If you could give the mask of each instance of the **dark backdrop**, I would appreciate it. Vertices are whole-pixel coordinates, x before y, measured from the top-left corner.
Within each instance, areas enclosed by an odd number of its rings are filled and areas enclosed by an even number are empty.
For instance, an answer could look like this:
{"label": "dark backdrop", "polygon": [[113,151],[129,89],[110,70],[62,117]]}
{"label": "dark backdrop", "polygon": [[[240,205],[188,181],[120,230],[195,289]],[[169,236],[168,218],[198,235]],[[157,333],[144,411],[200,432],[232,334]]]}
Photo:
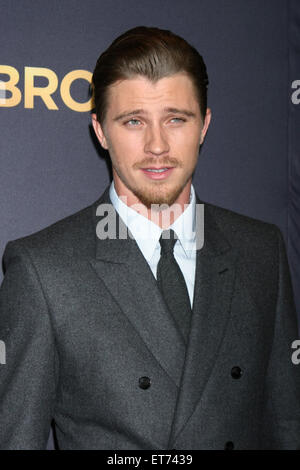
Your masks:
{"label": "dark backdrop", "polygon": [[[137,25],[155,26],[171,30],[185,38],[199,50],[206,62],[210,81],[208,103],[212,110],[212,121],[200,157],[194,182],[201,199],[277,225],[283,232],[287,246],[298,312],[300,308],[300,105],[300,2],[295,0],[190,0],[186,2],[175,0],[25,0],[1,0],[0,31],[0,195],[0,253],[8,241],[34,232],[88,205],[97,199],[109,182],[107,166],[91,134],[89,112],[71,109],[65,90],[61,95],[60,86],[65,76],[75,70],[92,72],[99,55],[117,35]],[[82,71],[69,87],[74,104],[88,101],[88,81]],[[58,89],[51,95],[53,101],[48,105],[38,96],[30,106],[31,87],[47,87],[57,75]],[[10,92],[9,75],[3,74],[4,66],[13,67],[19,75],[18,91]],[[31,72],[49,77],[36,77],[30,85]],[[26,87],[23,81],[26,67]]]}

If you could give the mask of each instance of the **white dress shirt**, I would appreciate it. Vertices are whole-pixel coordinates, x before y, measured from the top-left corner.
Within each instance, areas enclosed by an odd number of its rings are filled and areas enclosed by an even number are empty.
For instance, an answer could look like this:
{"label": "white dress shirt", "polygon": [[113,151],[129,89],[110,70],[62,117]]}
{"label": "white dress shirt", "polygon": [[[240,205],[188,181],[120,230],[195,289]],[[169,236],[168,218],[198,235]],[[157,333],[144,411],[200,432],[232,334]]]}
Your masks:
{"label": "white dress shirt", "polygon": [[[146,260],[155,278],[157,275],[157,265],[160,258],[160,245],[159,240],[163,230],[155,223],[125,204],[118,196],[112,181],[109,194],[111,201],[115,209],[132,234],[139,248]],[[174,248],[174,256],[182,272],[185,279],[189,295],[191,306],[192,308],[194,291],[196,260],[196,240],[195,227],[196,201],[194,188],[191,186],[190,202],[181,214],[169,228],[174,230],[178,238]]]}

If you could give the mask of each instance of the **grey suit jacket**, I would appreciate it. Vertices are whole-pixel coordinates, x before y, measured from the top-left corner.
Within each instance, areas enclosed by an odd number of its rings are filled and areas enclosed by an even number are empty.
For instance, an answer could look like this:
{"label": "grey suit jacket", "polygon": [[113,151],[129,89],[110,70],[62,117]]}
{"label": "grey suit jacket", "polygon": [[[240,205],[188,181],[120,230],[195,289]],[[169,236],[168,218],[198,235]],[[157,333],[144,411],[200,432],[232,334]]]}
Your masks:
{"label": "grey suit jacket", "polygon": [[163,301],[152,272],[132,238],[99,240],[96,235],[96,208],[109,200],[108,189],[100,199],[88,207],[34,234],[8,243],[4,255],[5,276],[0,291],[0,338],[6,345],[6,364],[0,364],[0,449],[42,449],[46,447],[50,424],[53,418],[58,442],[61,449],[220,449],[231,447],[238,449],[300,449],[300,365],[293,365],[291,344],[298,336],[290,277],[282,235],[277,227],[206,203],[204,207],[205,245],[197,253],[193,316],[188,344],[186,348]]}

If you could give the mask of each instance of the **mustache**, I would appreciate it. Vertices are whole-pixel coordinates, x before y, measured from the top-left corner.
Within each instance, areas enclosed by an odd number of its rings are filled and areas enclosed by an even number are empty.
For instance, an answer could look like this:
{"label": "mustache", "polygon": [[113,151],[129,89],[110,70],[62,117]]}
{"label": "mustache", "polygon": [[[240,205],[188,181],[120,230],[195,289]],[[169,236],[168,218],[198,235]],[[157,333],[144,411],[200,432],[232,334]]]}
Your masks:
{"label": "mustache", "polygon": [[182,167],[182,163],[178,160],[176,158],[170,157],[162,157],[161,159],[159,158],[146,158],[141,161],[134,164],[133,167],[135,169],[145,168],[149,168],[152,166],[169,167],[167,166],[176,167]]}

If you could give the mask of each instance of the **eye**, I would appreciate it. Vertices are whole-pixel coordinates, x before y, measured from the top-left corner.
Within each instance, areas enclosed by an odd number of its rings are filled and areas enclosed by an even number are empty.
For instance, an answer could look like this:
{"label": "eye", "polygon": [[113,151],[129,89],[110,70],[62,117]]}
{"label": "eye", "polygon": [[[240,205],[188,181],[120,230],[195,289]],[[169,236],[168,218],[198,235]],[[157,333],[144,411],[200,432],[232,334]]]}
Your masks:
{"label": "eye", "polygon": [[179,118],[175,117],[177,118],[172,118],[171,121],[175,120],[183,122],[187,121],[186,120],[182,118]]}
{"label": "eye", "polygon": [[[134,123],[139,122],[137,123],[141,122],[137,119],[132,119],[128,121],[127,121],[123,124],[126,124],[124,125],[134,122]],[[137,124],[130,124],[130,126],[134,126]]]}

